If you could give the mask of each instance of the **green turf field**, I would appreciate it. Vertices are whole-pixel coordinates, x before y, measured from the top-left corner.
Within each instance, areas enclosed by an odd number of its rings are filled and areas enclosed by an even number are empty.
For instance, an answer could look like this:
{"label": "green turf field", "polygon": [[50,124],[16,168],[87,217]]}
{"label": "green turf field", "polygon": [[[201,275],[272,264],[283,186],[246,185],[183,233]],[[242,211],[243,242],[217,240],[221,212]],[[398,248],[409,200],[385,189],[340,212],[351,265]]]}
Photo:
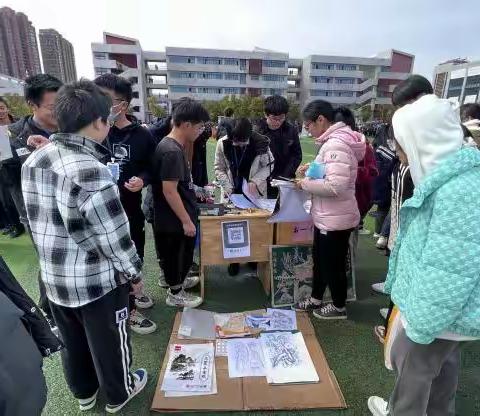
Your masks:
{"label": "green turf field", "polygon": [[[325,322],[313,321],[319,341],[325,353],[330,366],[336,375],[349,407],[346,411],[315,411],[277,412],[285,415],[358,416],[369,415],[366,405],[367,398],[373,394],[387,397],[392,388],[393,376],[383,365],[382,348],[373,335],[373,326],[380,323],[379,308],[387,306],[387,297],[371,293],[370,285],[384,277],[386,268],[386,257],[374,248],[373,239],[368,236],[360,236],[357,270],[357,301],[348,305],[349,320],[345,321]],[[119,415],[148,415],[157,381],[160,364],[163,358],[173,322],[175,310],[164,305],[165,291],[157,285],[158,266],[155,260],[152,237],[148,226],[146,254],[144,271],[148,291],[156,301],[154,308],[145,314],[159,325],[156,333],[144,336],[133,334],[132,341],[134,352],[134,367],[145,367],[149,373],[149,380],[146,390],[131,402]],[[268,304],[258,279],[244,276],[229,277],[224,269],[218,268],[209,272],[206,279],[206,301],[202,308],[218,311],[234,311],[259,308]],[[67,387],[63,375],[59,355],[45,361],[44,369],[49,389],[49,396],[44,415],[51,416],[88,414],[93,415],[104,415],[104,400],[101,396],[94,411],[81,413]],[[28,236],[22,236],[16,240],[0,237],[0,252],[16,276],[27,291],[34,299],[38,299],[37,276],[38,267]],[[466,346],[463,353],[462,373],[457,399],[457,415],[462,416],[480,415],[480,348],[479,343]],[[305,162],[312,161],[314,154],[314,146],[304,142]],[[213,142],[209,147],[209,161],[213,160]],[[273,412],[252,413],[248,414],[269,415]],[[240,412],[233,414],[238,415],[248,413]],[[368,226],[372,226],[369,219]]]}

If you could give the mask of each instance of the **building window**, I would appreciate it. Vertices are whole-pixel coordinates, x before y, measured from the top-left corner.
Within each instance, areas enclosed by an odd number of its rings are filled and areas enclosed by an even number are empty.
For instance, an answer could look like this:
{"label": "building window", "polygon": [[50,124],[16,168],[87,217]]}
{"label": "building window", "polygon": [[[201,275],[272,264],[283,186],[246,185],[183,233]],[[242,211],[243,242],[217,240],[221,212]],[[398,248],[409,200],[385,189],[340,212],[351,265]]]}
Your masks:
{"label": "building window", "polygon": [[166,76],[156,75],[151,75],[147,77],[147,81],[148,83],[157,84],[166,84]]}
{"label": "building window", "polygon": [[222,63],[222,58],[208,57],[198,57],[197,59],[197,63],[201,64],[210,65],[221,65]]}
{"label": "building window", "polygon": [[334,70],[335,66],[335,64],[331,63],[314,63],[316,62],[312,63],[312,69],[319,70]]}
{"label": "building window", "polygon": [[240,93],[240,89],[239,88],[227,87],[225,88],[224,89],[224,93],[227,94],[238,94]]}
{"label": "building window", "polygon": [[189,92],[189,87],[187,86],[181,86],[171,85],[170,88],[171,92],[179,92],[177,93]]}
{"label": "building window", "polygon": [[130,77],[129,80],[132,84],[138,84],[138,77]]}
{"label": "building window", "polygon": [[238,66],[239,64],[239,60],[234,58],[224,58],[224,65],[234,66]]}
{"label": "building window", "polygon": [[183,79],[194,78],[196,73],[192,72],[172,71],[171,71],[169,74],[171,78],[179,79]]}
{"label": "building window", "polygon": [[108,58],[108,54],[107,53],[99,52],[94,52],[93,54],[95,59],[102,60],[106,60]]}
{"label": "building window", "polygon": [[250,76],[251,80],[258,81],[259,79],[259,75],[252,75]]}
{"label": "building window", "polygon": [[286,64],[286,61],[274,60],[265,60],[264,59],[263,64],[265,67],[280,68],[285,68]]}
{"label": "building window", "polygon": [[195,63],[195,57],[187,56],[178,56],[174,55],[172,56],[168,56],[168,61],[171,63]]}
{"label": "building window", "polygon": [[335,78],[335,82],[336,84],[340,84],[345,85],[345,84],[352,85],[355,83],[355,78]]}
{"label": "building window", "polygon": [[198,78],[205,79],[223,79],[223,74],[218,72],[204,72],[202,73],[198,73]]}
{"label": "building window", "polygon": [[240,84],[246,84],[246,74],[240,74]]}
{"label": "building window", "polygon": [[111,71],[107,68],[101,68],[97,67],[96,66],[95,71],[96,76],[98,76],[109,73]]}
{"label": "building window", "polygon": [[282,75],[266,74],[262,76],[263,80],[269,82],[281,82],[285,81],[285,76]]}
{"label": "building window", "polygon": [[328,84],[333,83],[333,79],[332,77],[318,76],[311,76],[311,82],[313,83],[317,83]]}
{"label": "building window", "polygon": [[132,98],[134,98],[138,99],[139,97],[139,93],[138,91],[134,91],[133,93],[132,91]]}
{"label": "building window", "polygon": [[357,69],[357,66],[353,64],[337,64],[337,70],[352,71],[353,71]]}
{"label": "building window", "polygon": [[298,76],[299,74],[299,69],[297,68],[288,68],[288,75],[291,76]]}
{"label": "building window", "polygon": [[321,90],[310,90],[310,95],[313,96],[327,96],[327,91]]}
{"label": "building window", "polygon": [[240,68],[241,70],[245,70],[246,68],[246,59],[240,59]]}
{"label": "building window", "polygon": [[262,89],[262,95],[266,96],[275,95],[282,95],[284,94],[284,90],[280,89],[269,88],[266,88]]}
{"label": "building window", "polygon": [[225,80],[240,80],[240,74],[234,73],[226,73],[224,74]]}
{"label": "building window", "polygon": [[391,67],[387,66],[382,66],[381,68],[381,72],[391,72]]}
{"label": "building window", "polygon": [[146,61],[146,67],[150,70],[166,70],[166,62],[160,61]]}

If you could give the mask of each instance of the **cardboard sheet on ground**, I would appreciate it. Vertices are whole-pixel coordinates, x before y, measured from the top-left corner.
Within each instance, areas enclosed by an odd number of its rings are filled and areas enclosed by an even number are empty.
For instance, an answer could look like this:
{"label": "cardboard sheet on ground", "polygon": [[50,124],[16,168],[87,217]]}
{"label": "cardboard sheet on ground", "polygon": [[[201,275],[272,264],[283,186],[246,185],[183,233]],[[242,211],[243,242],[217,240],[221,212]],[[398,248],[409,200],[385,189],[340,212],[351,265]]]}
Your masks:
{"label": "cardboard sheet on ground", "polygon": [[303,222],[311,220],[309,209],[310,201],[310,195],[304,191],[297,189],[292,182],[276,180],[271,182],[277,186],[278,186],[280,192],[279,197],[279,208],[268,220],[269,223],[291,222]]}
{"label": "cardboard sheet on ground", "polygon": [[[297,313],[297,326],[302,333],[311,358],[320,379],[320,383],[300,385],[269,385],[264,377],[230,378],[228,372],[228,362],[226,357],[216,357],[215,362],[218,394],[202,396],[182,397],[165,397],[165,393],[160,389],[167,363],[169,357],[164,357],[159,377],[159,381],[152,404],[152,410],[160,412],[176,412],[185,413],[189,411],[198,411],[213,412],[217,411],[280,410],[319,409],[341,409],[346,408],[346,404],[335,377],[328,364],[316,337],[313,327],[307,314],[303,313]],[[182,343],[199,343],[199,340],[178,340],[178,331],[182,313],[177,313],[169,344]]]}

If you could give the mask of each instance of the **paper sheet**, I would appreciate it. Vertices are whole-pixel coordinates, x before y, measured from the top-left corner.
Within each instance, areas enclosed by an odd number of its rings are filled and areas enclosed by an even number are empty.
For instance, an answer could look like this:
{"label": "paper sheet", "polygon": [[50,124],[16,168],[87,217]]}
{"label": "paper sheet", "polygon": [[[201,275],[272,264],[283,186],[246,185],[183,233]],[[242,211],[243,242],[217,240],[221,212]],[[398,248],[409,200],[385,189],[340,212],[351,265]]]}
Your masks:
{"label": "paper sheet", "polygon": [[230,194],[229,198],[231,202],[236,208],[243,209],[248,209],[255,208],[255,205],[248,200],[243,194]]}
{"label": "paper sheet", "polygon": [[264,199],[260,198],[256,195],[252,194],[249,190],[247,181],[244,178],[242,185],[242,192],[255,207],[269,211],[271,213],[273,213],[276,203],[276,199]]}
{"label": "paper sheet", "polygon": [[289,332],[272,332],[270,333],[262,333],[260,337],[264,357],[268,383],[273,384],[285,384],[294,383],[301,384],[318,382],[319,378],[307,348],[301,332],[293,334]]}
{"label": "paper sheet", "polygon": [[7,126],[0,126],[0,161],[1,161],[7,160],[13,157],[9,138]]}
{"label": "paper sheet", "polygon": [[211,340],[211,341],[215,340],[215,329],[214,314],[215,313],[199,309],[184,308],[180,325],[178,331],[178,337],[181,338]]}
{"label": "paper sheet", "polygon": [[186,392],[210,392],[212,389],[212,378],[214,370],[214,348],[211,342],[206,344],[173,344],[169,352],[169,357],[161,389],[163,391]]}
{"label": "paper sheet", "polygon": [[264,331],[293,331],[297,330],[296,314],[294,310],[268,308],[266,314],[260,315],[247,315],[245,319],[246,324],[251,328],[260,329]]}
{"label": "paper sheet", "polygon": [[311,205],[310,200],[311,196],[307,192],[297,189],[292,182],[276,180],[271,183],[278,187],[280,192],[280,208],[268,221],[269,223],[286,222],[300,222],[311,221],[310,210]]}
{"label": "paper sheet", "polygon": [[263,354],[261,344],[259,340],[255,338],[249,338],[245,339],[235,339],[229,340],[227,344],[229,377],[232,378],[265,376],[266,373]]}

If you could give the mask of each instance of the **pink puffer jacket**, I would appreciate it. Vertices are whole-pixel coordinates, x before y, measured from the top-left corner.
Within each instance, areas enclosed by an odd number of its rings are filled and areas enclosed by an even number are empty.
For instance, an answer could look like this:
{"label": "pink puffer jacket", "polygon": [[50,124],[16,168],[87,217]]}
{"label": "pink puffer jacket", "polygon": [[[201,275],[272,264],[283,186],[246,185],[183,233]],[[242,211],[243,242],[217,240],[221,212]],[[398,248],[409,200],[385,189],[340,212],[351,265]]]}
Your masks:
{"label": "pink puffer jacket", "polygon": [[325,164],[325,179],[311,180],[307,178],[302,181],[302,188],[312,194],[312,204],[311,213],[315,226],[321,230],[328,231],[346,230],[358,226],[360,220],[360,216],[355,195],[355,185],[357,174],[358,162],[364,158],[366,145],[364,136],[360,133],[353,131],[343,123],[339,122],[333,125],[320,137],[315,142],[321,146],[315,161]]}

